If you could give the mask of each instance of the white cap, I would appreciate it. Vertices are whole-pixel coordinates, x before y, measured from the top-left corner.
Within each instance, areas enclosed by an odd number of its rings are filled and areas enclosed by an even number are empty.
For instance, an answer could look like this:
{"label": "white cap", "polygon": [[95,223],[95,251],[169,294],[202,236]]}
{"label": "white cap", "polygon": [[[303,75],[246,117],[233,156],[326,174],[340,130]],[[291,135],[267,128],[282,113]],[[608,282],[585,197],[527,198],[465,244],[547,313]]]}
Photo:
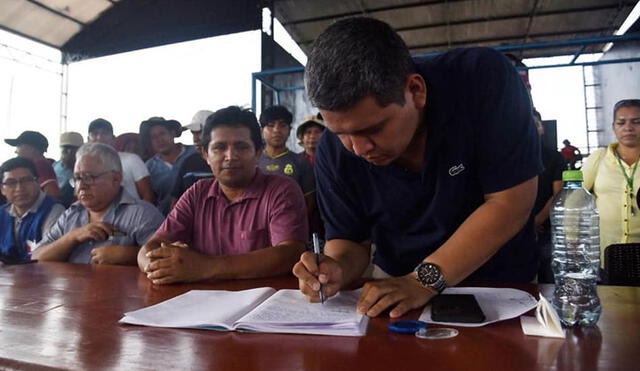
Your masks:
{"label": "white cap", "polygon": [[193,117],[190,124],[184,127],[191,131],[196,132],[198,132],[202,130],[206,120],[213,112],[208,110],[199,110]]}

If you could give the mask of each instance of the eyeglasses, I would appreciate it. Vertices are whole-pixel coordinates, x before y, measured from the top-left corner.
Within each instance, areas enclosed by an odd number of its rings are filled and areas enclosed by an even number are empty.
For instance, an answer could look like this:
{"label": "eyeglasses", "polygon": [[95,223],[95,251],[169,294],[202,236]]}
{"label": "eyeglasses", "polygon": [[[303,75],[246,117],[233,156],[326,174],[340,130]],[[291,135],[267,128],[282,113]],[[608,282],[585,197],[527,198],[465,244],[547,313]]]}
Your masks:
{"label": "eyeglasses", "polygon": [[14,179],[8,179],[7,181],[3,182],[2,181],[2,186],[7,188],[10,189],[15,189],[19,184],[22,185],[27,185],[36,181],[38,179],[34,177],[22,177],[24,178]]}
{"label": "eyeglasses", "polygon": [[78,175],[74,175],[70,180],[69,178],[69,184],[73,187],[79,186],[79,183],[82,182],[86,185],[91,185],[95,183],[96,179],[108,173],[114,172],[112,171],[106,171],[101,173],[95,174],[86,173]]}

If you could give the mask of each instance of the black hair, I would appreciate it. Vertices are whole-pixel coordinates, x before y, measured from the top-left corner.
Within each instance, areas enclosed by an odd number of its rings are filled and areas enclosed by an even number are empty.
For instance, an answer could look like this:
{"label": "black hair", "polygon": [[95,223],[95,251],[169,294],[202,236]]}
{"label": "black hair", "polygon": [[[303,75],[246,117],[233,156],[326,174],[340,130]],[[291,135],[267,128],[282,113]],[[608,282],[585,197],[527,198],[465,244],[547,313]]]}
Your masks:
{"label": "black hair", "polygon": [[333,111],[343,111],[351,108],[364,97],[373,96],[382,107],[392,103],[405,104],[404,93],[407,76],[415,72],[416,68],[407,46],[401,38],[387,23],[371,18],[357,17],[340,20],[328,27],[315,41],[305,69],[305,85],[307,94],[312,104],[318,108]]}
{"label": "black hair", "polygon": [[113,127],[111,123],[107,120],[102,118],[98,118],[90,122],[88,129],[88,133],[90,134],[94,131],[100,129],[105,129],[111,133],[112,135],[113,133]]}
{"label": "black hair", "polygon": [[208,116],[205,122],[202,134],[202,145],[206,151],[211,140],[211,131],[220,126],[235,127],[245,127],[249,129],[251,139],[255,146],[256,150],[261,150],[264,146],[260,128],[255,115],[250,109],[244,109],[238,106],[230,106],[219,110]]}
{"label": "black hair", "polygon": [[285,107],[280,105],[277,105],[266,108],[261,114],[259,120],[261,127],[263,127],[277,120],[280,120],[284,122],[288,125],[291,125],[293,118],[292,113]]}
{"label": "black hair", "polygon": [[35,164],[30,160],[26,158],[20,157],[16,157],[8,160],[3,163],[0,167],[0,179],[4,178],[4,173],[20,168],[26,168],[31,172],[34,177],[38,178],[38,173]]}
{"label": "black hair", "polygon": [[627,107],[636,107],[640,108],[640,99],[625,99],[618,101],[614,106],[613,114],[613,118],[615,121],[615,116],[617,112],[620,108]]}

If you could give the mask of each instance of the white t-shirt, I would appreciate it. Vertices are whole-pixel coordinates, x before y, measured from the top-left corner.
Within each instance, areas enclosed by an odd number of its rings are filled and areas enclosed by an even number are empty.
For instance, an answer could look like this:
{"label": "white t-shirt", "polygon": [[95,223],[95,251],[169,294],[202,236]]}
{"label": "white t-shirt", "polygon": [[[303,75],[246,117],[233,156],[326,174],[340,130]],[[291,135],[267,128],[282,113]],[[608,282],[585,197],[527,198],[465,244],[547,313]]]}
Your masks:
{"label": "white t-shirt", "polygon": [[135,154],[127,152],[118,152],[122,164],[123,172],[123,178],[122,185],[130,194],[138,199],[141,199],[136,187],[135,182],[149,176],[149,172],[146,166],[139,156]]}

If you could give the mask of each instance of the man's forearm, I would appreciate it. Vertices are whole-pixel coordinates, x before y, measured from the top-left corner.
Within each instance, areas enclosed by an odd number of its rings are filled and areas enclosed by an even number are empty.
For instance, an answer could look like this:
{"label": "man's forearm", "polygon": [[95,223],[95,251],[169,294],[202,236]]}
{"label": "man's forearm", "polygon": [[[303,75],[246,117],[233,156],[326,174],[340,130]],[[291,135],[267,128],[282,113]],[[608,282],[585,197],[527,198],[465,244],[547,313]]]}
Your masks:
{"label": "man's forearm", "polygon": [[471,214],[452,236],[442,246],[424,260],[440,265],[449,286],[457,284],[477,269],[488,260],[507,242],[522,229],[529,217],[531,208],[535,197],[537,185],[537,178],[533,178],[506,191],[500,192],[497,197],[489,197],[475,212]]}
{"label": "man's forearm", "polygon": [[49,244],[39,247],[33,251],[32,256],[35,259],[45,261],[66,261],[70,253],[77,244],[75,237],[70,233],[67,234]]}
{"label": "man's forearm", "polygon": [[349,240],[334,239],[326,242],[324,254],[334,259],[340,264],[343,275],[343,287],[351,284],[362,277],[371,260],[370,251],[370,242],[357,243]]}

